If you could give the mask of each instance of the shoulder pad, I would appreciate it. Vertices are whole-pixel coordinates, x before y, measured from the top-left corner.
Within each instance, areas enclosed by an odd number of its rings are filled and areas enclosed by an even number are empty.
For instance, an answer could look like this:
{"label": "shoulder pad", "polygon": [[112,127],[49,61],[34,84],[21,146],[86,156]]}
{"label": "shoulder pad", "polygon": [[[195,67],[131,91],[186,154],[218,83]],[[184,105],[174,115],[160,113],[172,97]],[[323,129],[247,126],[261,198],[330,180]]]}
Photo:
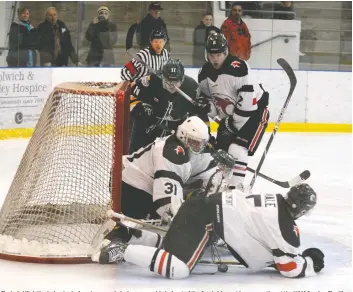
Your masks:
{"label": "shoulder pad", "polygon": [[198,88],[198,84],[194,79],[190,77],[185,75],[184,81],[183,82],[180,88],[183,91],[192,98]]}
{"label": "shoulder pad", "polygon": [[163,157],[173,163],[179,165],[181,165],[189,162],[189,156],[186,150],[180,141],[173,135],[165,140],[165,144],[163,148]]}
{"label": "shoulder pad", "polygon": [[248,67],[245,61],[241,60],[234,56],[229,56],[225,61],[224,67],[225,73],[231,75],[235,77],[243,77],[247,75],[248,75]]}
{"label": "shoulder pad", "polygon": [[203,80],[204,80],[208,77],[210,69],[210,65],[212,64],[207,63],[203,65],[199,71],[198,76],[198,83],[199,83]]}

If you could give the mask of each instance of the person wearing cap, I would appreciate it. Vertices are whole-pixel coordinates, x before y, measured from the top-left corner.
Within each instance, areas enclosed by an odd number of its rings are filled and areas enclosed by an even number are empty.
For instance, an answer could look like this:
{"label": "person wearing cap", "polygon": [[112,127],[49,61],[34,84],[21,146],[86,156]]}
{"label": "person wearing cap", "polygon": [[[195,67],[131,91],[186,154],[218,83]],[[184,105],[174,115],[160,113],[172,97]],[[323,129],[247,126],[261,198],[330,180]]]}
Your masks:
{"label": "person wearing cap", "polygon": [[74,47],[73,46],[69,30],[63,21],[59,19],[58,13],[55,7],[50,7],[46,10],[45,17],[45,21],[39,24],[37,28],[38,35],[39,39],[39,43],[38,48],[40,55],[40,66],[50,66],[55,67],[68,66],[68,61],[69,57],[74,65],[77,66],[79,62],[78,56]]}
{"label": "person wearing cap", "polygon": [[89,66],[96,67],[100,67],[115,66],[115,58],[113,48],[117,41],[117,26],[115,23],[111,22],[109,18],[110,14],[110,9],[106,6],[100,6],[97,11],[97,15],[89,26],[86,32],[86,39],[91,43],[89,52],[86,60]]}
{"label": "person wearing cap", "polygon": [[167,27],[165,23],[161,17],[160,16],[160,11],[164,9],[161,6],[158,2],[154,2],[149,5],[149,12],[143,20],[138,24],[137,29],[137,33],[139,41],[140,49],[144,49],[150,45],[150,36],[153,30],[160,29],[164,29],[166,33],[167,39],[166,49],[167,48],[169,52],[170,50],[169,38],[168,36]]}

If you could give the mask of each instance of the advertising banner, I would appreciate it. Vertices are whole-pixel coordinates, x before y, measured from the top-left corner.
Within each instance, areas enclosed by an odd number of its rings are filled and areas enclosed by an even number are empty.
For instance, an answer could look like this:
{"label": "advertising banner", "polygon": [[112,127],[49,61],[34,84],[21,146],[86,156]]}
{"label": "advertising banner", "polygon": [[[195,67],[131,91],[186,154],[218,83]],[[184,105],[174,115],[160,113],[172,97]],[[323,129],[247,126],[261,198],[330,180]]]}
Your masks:
{"label": "advertising banner", "polygon": [[34,127],[39,118],[42,109],[52,89],[52,68],[42,68],[30,69],[24,68],[18,69],[2,68],[0,71],[0,129],[13,128],[30,128]]}

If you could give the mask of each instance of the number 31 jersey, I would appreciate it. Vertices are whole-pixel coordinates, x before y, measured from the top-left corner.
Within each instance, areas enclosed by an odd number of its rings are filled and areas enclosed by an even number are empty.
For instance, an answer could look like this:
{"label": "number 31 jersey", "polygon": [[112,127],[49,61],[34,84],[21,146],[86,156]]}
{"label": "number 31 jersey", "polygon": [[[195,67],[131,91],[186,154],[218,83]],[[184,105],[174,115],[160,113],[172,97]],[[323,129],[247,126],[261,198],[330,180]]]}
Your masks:
{"label": "number 31 jersey", "polygon": [[183,200],[183,185],[201,179],[207,183],[208,179],[216,170],[216,165],[210,153],[205,152],[201,154],[197,155],[189,153],[181,142],[173,135],[162,138],[157,138],[154,142],[130,155],[123,156],[123,167],[122,178],[124,182],[136,188],[143,190],[152,196],[153,202],[158,206],[157,213],[161,216],[171,202],[171,196],[176,196]]}

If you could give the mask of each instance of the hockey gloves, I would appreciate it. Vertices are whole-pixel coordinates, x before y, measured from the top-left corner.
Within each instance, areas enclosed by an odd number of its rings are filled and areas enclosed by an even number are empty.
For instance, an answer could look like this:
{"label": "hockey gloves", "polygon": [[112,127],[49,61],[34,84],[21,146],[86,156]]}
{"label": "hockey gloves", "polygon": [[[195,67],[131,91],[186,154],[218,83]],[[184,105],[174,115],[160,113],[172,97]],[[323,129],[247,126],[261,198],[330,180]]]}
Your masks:
{"label": "hockey gloves", "polygon": [[199,114],[200,115],[206,115],[210,112],[210,108],[211,106],[209,100],[205,98],[198,98],[195,103],[195,113]]}
{"label": "hockey gloves", "polygon": [[171,196],[171,202],[161,216],[161,221],[162,219],[163,224],[170,226],[171,223],[174,217],[177,213],[183,202],[184,201],[175,196]]}
{"label": "hockey gloves", "polygon": [[309,248],[305,250],[302,255],[304,257],[309,257],[313,260],[314,266],[314,271],[316,272],[320,272],[324,267],[324,257],[325,257],[323,253],[320,249],[316,248]]}

